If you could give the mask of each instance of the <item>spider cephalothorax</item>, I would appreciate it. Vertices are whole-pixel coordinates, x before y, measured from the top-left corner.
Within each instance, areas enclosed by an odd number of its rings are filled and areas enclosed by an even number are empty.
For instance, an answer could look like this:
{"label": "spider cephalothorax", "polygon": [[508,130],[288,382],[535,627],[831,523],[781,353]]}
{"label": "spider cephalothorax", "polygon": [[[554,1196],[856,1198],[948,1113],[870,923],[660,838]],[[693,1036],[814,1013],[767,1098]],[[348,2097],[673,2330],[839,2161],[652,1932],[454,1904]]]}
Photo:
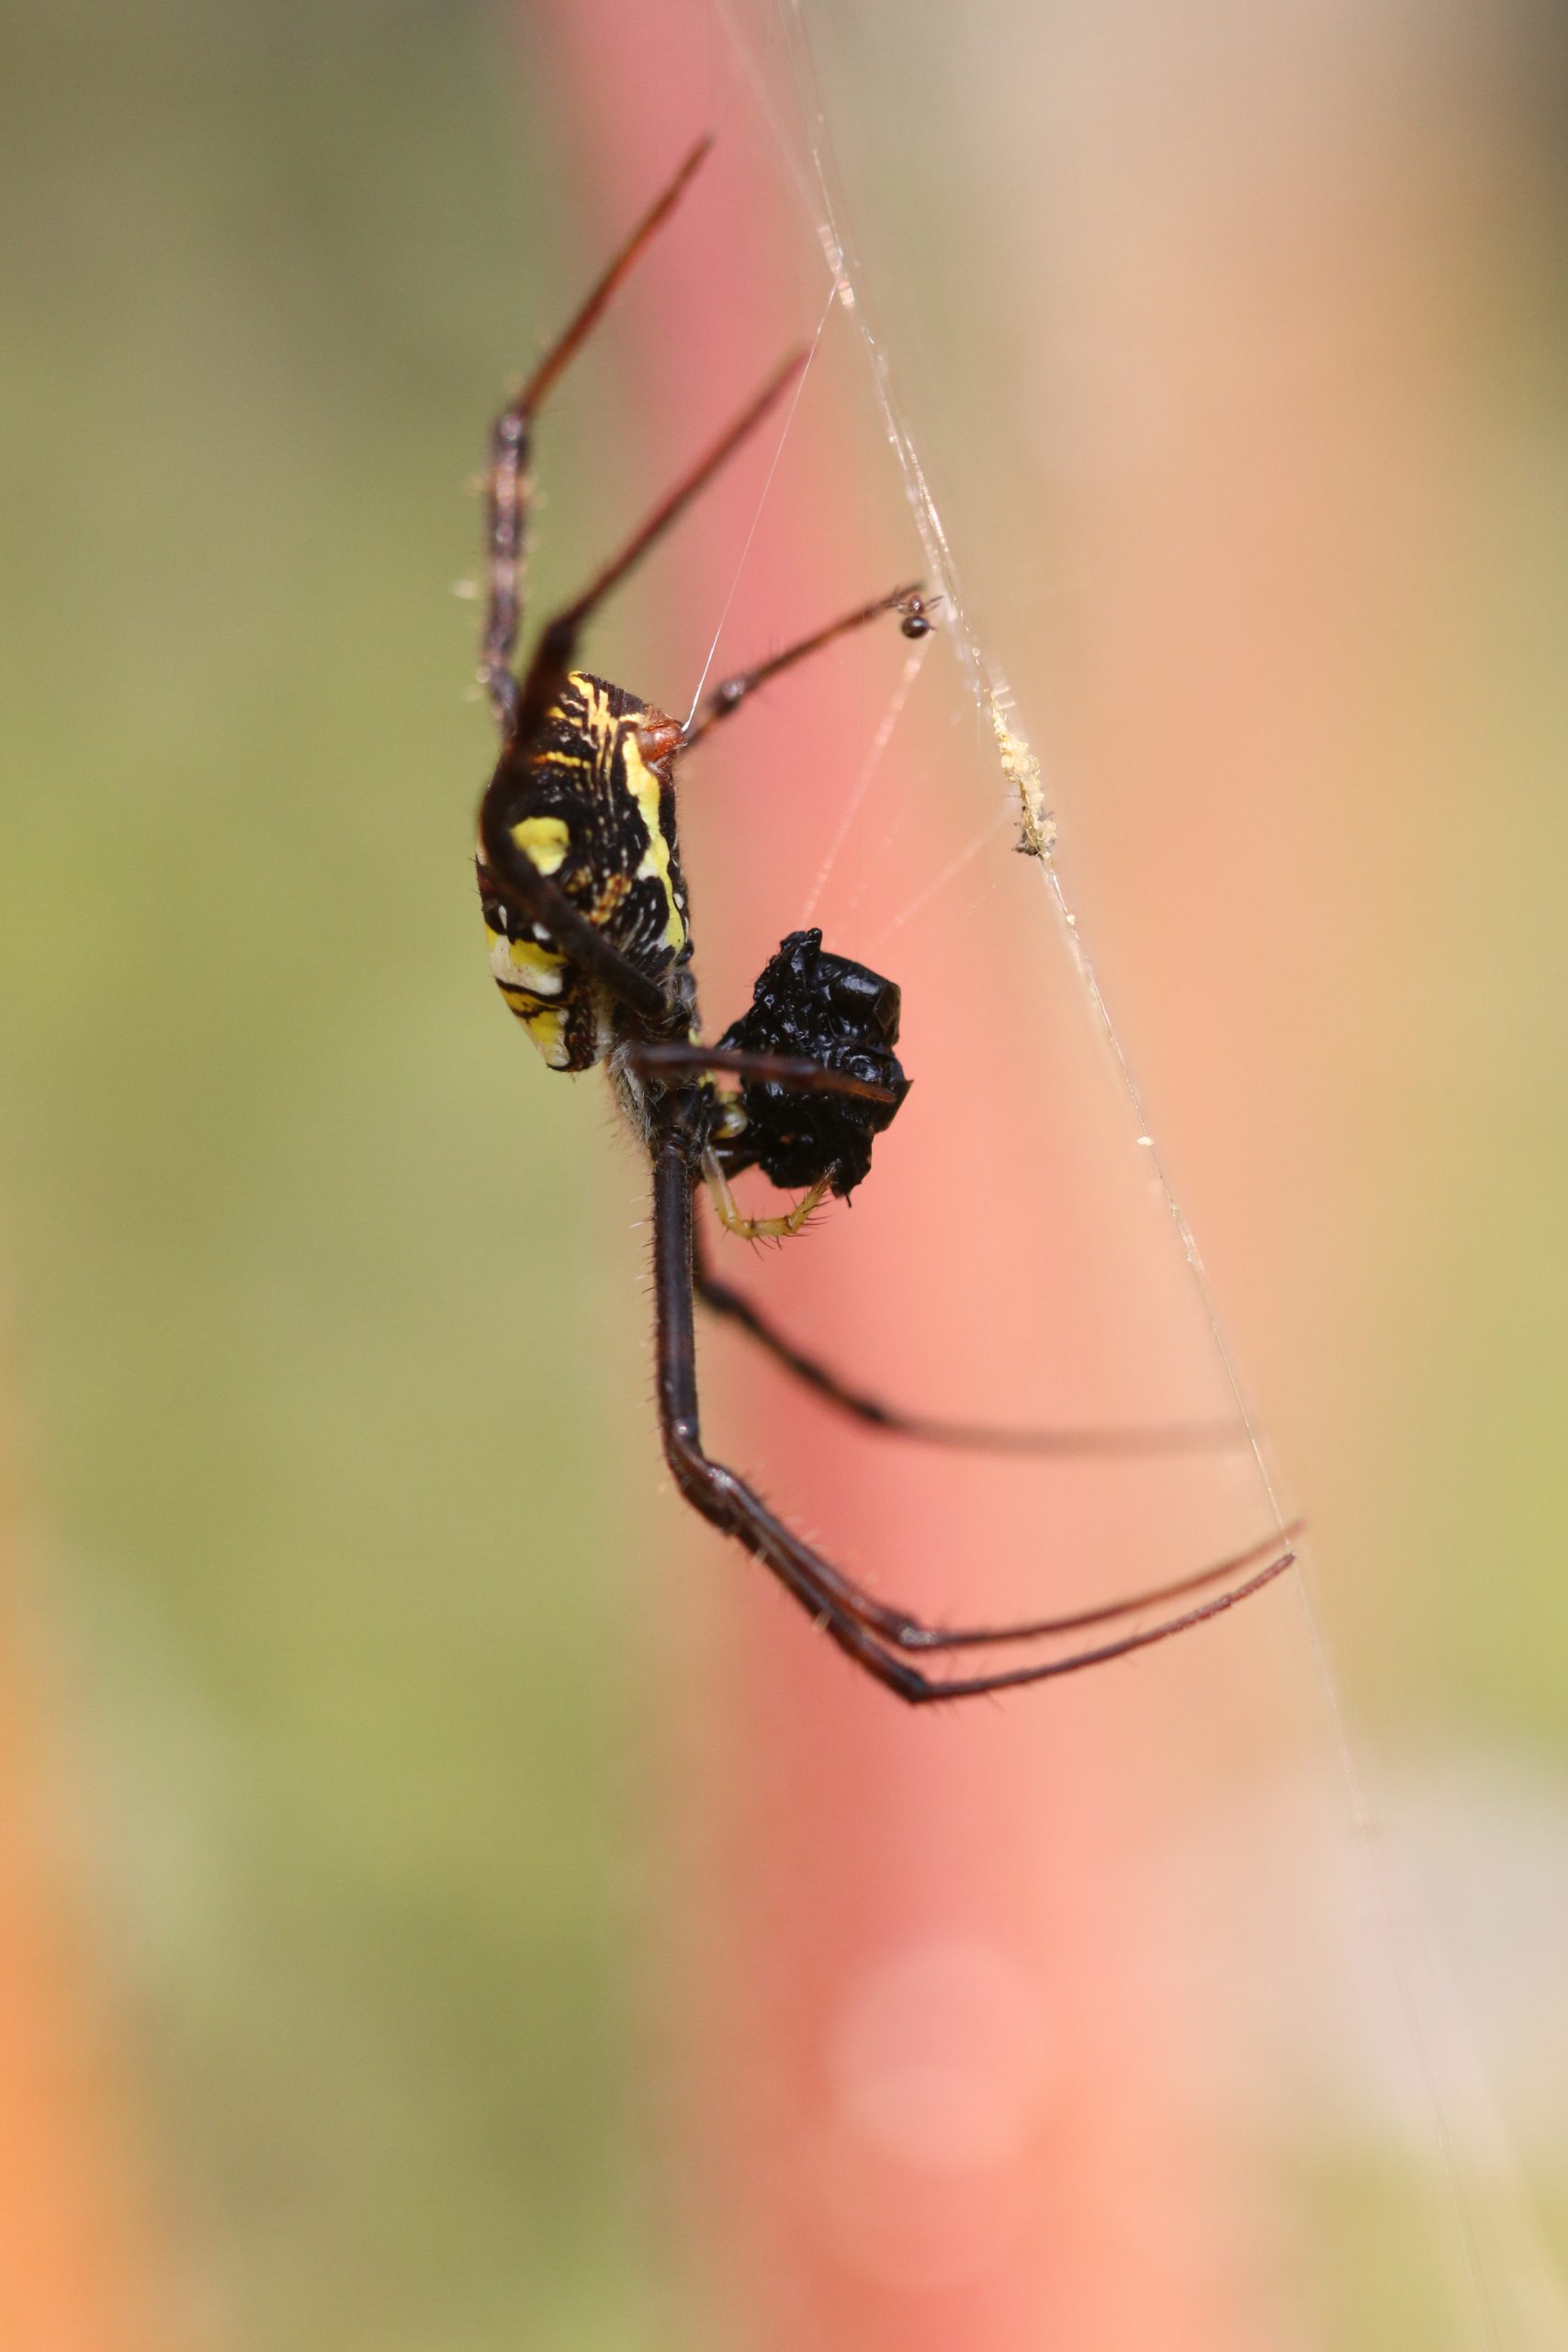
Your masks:
{"label": "spider cephalothorax", "polygon": [[[910,1439],[1016,1453],[1129,1452],[1216,1442],[1213,1429],[1148,1432],[998,1430],[918,1416],[867,1396],[782,1336],[754,1305],[712,1275],[700,1250],[694,1196],[705,1177],[721,1225],[746,1237],[795,1235],[829,1194],[846,1195],[867,1176],[873,1142],[892,1122],[909,1086],[897,1057],[900,993],[893,982],[824,948],[818,931],[791,933],[757,980],[751,1008],[714,1045],[700,1035],[690,916],[676,836],[677,762],[768,679],[889,612],[911,639],[930,635],[934,603],[916,582],[859,607],[715,688],[682,725],[577,666],[578,645],[592,614],[800,375],[805,357],[794,356],[575,602],[547,623],[521,677],[512,668],[521,626],[534,421],[551,389],[702,161],[708,141],[694,151],[492,431],[489,475],[488,595],[481,675],[500,728],[502,748],[479,812],[479,877],[496,981],[550,1068],[579,1072],[603,1061],[651,1162],[659,1409],[664,1450],[681,1493],[702,1515],[759,1558],[849,1657],[907,1702],[962,1697],[1069,1673],[1156,1643],[1229,1606],[1291,1564],[1287,1529],[1230,1558],[1105,1606],[1000,1626],[935,1629],[869,1594],[784,1524],[739,1476],[707,1455],[701,1441],[695,1373],[694,1296],[750,1332],[789,1371],[867,1426]],[[1179,1601],[1175,1614],[1025,1665],[937,1679],[915,1661],[939,1654],[1047,1643]],[[754,1167],[781,1186],[807,1188],[786,1215],[744,1216],[729,1193],[729,1175]]]}

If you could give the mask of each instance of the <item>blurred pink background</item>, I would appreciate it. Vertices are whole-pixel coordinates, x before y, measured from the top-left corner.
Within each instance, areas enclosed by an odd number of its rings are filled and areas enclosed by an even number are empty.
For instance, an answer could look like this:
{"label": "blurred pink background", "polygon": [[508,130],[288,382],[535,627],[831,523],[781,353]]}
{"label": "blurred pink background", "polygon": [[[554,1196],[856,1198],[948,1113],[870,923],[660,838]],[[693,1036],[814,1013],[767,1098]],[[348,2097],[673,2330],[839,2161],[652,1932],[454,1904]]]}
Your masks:
{"label": "blurred pink background", "polygon": [[[71,12],[26,0],[0,165],[23,256],[10,304],[15,443],[1,1095],[17,1511],[0,1849],[0,2336],[21,2352],[118,2352],[154,2344],[943,2352],[1561,2344],[1568,2197],[1568,1768],[1562,1702],[1562,38],[1529,8],[800,7],[776,0],[555,0],[503,11],[344,0],[320,10]],[[560,397],[542,437],[536,614],[569,592],[795,340],[818,345],[782,453],[752,448],[596,630],[591,665],[678,712],[696,686],[920,569],[917,525],[877,408],[865,323],[947,527],[963,600],[918,658],[889,626],[781,682],[682,778],[706,1024],[723,1027],[781,934],[806,918],[901,982],[912,1093],[864,1191],[798,1244],[726,1265],[803,1342],[912,1407],[1021,1422],[1157,1423],[1230,1409],[1206,1308],[963,671],[972,641],[1043,762],[1061,871],[1290,1508],[1310,1519],[1307,1567],[1213,1626],[1114,1668],[963,1710],[903,1713],[670,1494],[648,1405],[645,1177],[596,1091],[547,1080],[489,1002],[464,850],[490,738],[468,681],[476,521],[462,491],[489,413],[694,135],[717,151]],[[1271,1505],[1247,1451],[1111,1464],[962,1462],[854,1434],[717,1329],[703,1340],[705,1431],[793,1521],[884,1593],[950,1622],[1113,1597],[1265,1535]],[[857,307],[829,300],[820,161]]]}

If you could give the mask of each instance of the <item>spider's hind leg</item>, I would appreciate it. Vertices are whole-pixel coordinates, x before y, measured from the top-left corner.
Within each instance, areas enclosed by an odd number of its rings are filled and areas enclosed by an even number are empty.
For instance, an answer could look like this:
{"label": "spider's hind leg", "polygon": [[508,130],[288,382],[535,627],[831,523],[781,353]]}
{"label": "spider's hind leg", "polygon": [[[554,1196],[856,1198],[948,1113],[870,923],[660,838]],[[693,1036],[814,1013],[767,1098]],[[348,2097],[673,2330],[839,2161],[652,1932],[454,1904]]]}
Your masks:
{"label": "spider's hind leg", "polygon": [[[1279,1577],[1293,1564],[1292,1526],[1279,1530],[1247,1550],[1188,1575],[1088,1610],[1008,1625],[935,1628],[874,1597],[787,1528],[742,1478],[706,1453],[701,1442],[694,1323],[693,1203],[694,1178],[689,1138],[675,1135],[659,1147],[654,1166],[655,1284],[660,1420],[666,1457],[683,1498],[703,1516],[759,1559],[855,1662],[908,1703],[977,1696],[1079,1672],[1172,1638],[1226,1611]],[[977,1674],[934,1679],[912,1661],[934,1652],[1051,1641],[1095,1626],[1115,1625],[1144,1611],[1198,1593],[1220,1581],[1224,1589],[1155,1622],[1043,1660]]]}
{"label": "spider's hind leg", "polygon": [[787,1337],[760,1306],[715,1273],[703,1249],[700,1230],[694,1232],[694,1276],[695,1295],[711,1312],[741,1329],[787,1372],[829,1404],[866,1428],[888,1436],[940,1447],[1029,1458],[1122,1461],[1230,1451],[1251,1444],[1247,1424],[1240,1419],[1142,1425],[1087,1427],[1006,1425],[965,1420],[912,1411],[864,1390]]}

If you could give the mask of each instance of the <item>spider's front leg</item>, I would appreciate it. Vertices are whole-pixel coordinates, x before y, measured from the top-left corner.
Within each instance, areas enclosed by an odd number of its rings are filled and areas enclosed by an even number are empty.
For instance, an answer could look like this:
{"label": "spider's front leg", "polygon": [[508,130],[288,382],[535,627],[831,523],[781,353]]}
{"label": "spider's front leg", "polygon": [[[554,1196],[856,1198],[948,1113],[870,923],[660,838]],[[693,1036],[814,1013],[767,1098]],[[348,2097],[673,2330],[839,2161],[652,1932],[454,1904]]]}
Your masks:
{"label": "spider's front leg", "polygon": [[486,481],[488,589],[479,673],[505,742],[514,741],[519,732],[520,688],[512,666],[522,625],[526,550],[525,537],[532,487],[531,464],[533,424],[550,390],[593,329],[649,243],[673,209],[713,144],[706,137],[690,151],[670,183],[632,232],[563,332],[512,401],[499,414],[491,430]]}
{"label": "spider's front leg", "polygon": [[[665,991],[611,944],[600,929],[555,886],[512,834],[511,816],[572,668],[582,632],[600,605],[761,422],[800,372],[805,355],[795,353],[781,366],[746,409],[572,604],[545,625],[521,684],[509,667],[518,625],[515,600],[508,601],[506,562],[496,570],[492,527],[492,592],[484,673],[506,740],[480,807],[479,841],[486,865],[498,892],[561,952],[642,1019],[662,1028],[670,1012]],[[540,372],[496,428],[499,435],[510,416],[518,422],[519,447],[526,447],[525,422],[538,403],[540,380],[549,381],[585,331],[661,211],[657,207]],[[503,499],[492,487],[492,516],[504,507],[522,531],[522,475]]]}
{"label": "spider's front leg", "polygon": [[897,612],[904,635],[913,639],[929,636],[933,625],[929,616],[933,600],[922,595],[923,582],[916,581],[860,606],[742,672],[726,677],[696,707],[683,732],[682,749],[690,750],[716,725],[731,716],[762,685],[825,648],[876,620],[884,612]]}

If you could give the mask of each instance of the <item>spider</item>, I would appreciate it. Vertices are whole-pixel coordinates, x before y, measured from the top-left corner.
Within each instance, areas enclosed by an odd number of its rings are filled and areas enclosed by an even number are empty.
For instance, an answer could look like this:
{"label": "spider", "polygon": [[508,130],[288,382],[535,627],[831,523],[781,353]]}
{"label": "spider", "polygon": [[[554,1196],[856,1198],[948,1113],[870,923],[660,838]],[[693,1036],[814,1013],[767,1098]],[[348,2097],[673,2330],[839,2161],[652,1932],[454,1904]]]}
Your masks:
{"label": "spider", "polygon": [[[1213,1442],[1213,1432],[1052,1432],[983,1428],[911,1416],[859,1391],[780,1334],[757,1306],[712,1273],[695,1226],[694,1194],[705,1181],[722,1227],[747,1238],[794,1236],[826,1199],[847,1196],[869,1173],[874,1143],[894,1121],[909,1086],[897,1057],[900,993],[895,982],[825,948],[818,930],[792,933],[756,981],[751,1010],[711,1044],[699,1030],[690,912],[676,835],[676,762],[772,678],[887,613],[913,638],[933,626],[920,582],[876,598],[716,685],[684,724],[577,666],[581,639],[599,608],[799,378],[807,355],[795,352],[575,600],[546,622],[521,675],[513,664],[522,628],[534,424],[547,397],[702,164],[711,141],[693,149],[491,431],[487,481],[488,594],[479,674],[501,732],[501,755],[480,803],[477,871],[494,975],[509,1006],[551,1069],[577,1073],[601,1064],[651,1167],[658,1412],[664,1453],[680,1493],[701,1515],[758,1558],[857,1665],[907,1702],[963,1699],[1077,1672],[1162,1641],[1229,1608],[1291,1566],[1292,1528],[1178,1579],[1075,1613],[998,1625],[939,1628],[871,1595],[789,1528],[746,1481],[703,1449],[695,1368],[694,1299],[739,1326],[795,1376],[865,1425],[931,1442],[1034,1453],[1145,1450],[1151,1442]],[[1067,1653],[978,1672],[928,1673],[921,1662],[946,1654],[1041,1643],[1098,1628],[1101,1636]],[[729,1177],[750,1165],[801,1196],[790,1210],[766,1218],[741,1215]],[[1181,1604],[1155,1623],[1120,1631],[1131,1616],[1163,1604]]]}

